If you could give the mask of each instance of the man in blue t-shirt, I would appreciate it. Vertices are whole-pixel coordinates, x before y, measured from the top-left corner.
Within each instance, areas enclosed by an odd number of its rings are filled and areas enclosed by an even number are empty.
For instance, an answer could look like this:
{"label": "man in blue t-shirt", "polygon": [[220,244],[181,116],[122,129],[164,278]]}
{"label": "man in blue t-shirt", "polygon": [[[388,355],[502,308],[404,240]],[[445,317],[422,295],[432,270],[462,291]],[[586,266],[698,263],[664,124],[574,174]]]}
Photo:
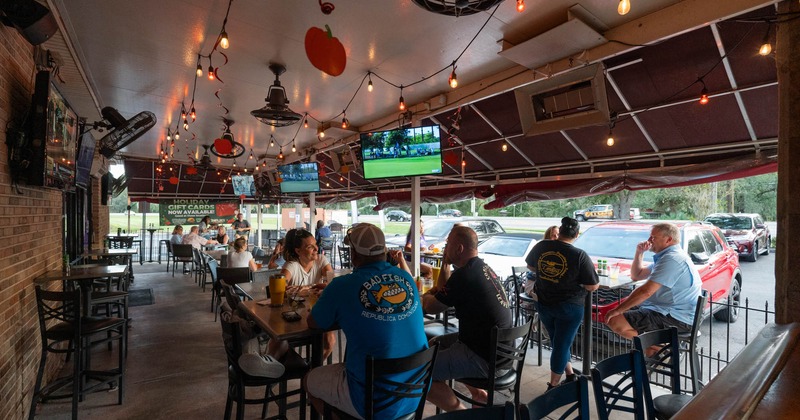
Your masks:
{"label": "man in blue t-shirt", "polygon": [[[304,383],[312,403],[321,413],[323,401],[347,413],[360,418],[364,418],[366,371],[365,361],[368,355],[378,358],[397,358],[411,355],[427,348],[427,342],[423,326],[423,313],[416,287],[410,274],[386,262],[385,236],[379,228],[366,222],[354,226],[344,240],[345,244],[351,247],[351,259],[354,269],[353,273],[335,278],[324,290],[308,318],[308,325],[313,328],[330,329],[338,326],[343,330],[347,338],[346,364],[332,364],[314,369],[308,374]],[[412,412],[417,408],[419,400],[404,399],[378,413],[376,418],[395,418]],[[401,373],[396,376],[399,380],[406,379],[411,373]]]}
{"label": "man in blue t-shirt", "polygon": [[[681,334],[690,332],[693,321],[696,302],[701,293],[702,282],[698,271],[688,255],[680,246],[681,239],[678,227],[669,223],[661,223],[653,226],[649,240],[638,243],[631,268],[631,280],[648,280],[644,284],[636,288],[626,300],[616,308],[607,313],[606,322],[613,331],[623,337],[630,339],[644,332],[676,326]],[[653,265],[643,267],[643,253],[649,250],[654,252]],[[637,309],[629,310],[639,305]]]}

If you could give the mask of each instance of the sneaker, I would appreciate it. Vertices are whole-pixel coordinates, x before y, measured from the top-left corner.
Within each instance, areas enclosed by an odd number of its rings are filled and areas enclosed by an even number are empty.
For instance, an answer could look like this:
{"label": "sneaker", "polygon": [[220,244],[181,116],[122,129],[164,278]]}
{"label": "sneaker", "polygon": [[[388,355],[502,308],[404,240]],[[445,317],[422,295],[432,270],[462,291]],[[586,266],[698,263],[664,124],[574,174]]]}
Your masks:
{"label": "sneaker", "polygon": [[566,378],[559,384],[562,384],[575,381],[577,380],[577,374],[568,374],[564,377]]}
{"label": "sneaker", "polygon": [[249,353],[241,355],[238,361],[241,370],[248,375],[253,376],[273,378],[277,378],[283,375],[285,371],[285,366],[269,355],[262,355]]}

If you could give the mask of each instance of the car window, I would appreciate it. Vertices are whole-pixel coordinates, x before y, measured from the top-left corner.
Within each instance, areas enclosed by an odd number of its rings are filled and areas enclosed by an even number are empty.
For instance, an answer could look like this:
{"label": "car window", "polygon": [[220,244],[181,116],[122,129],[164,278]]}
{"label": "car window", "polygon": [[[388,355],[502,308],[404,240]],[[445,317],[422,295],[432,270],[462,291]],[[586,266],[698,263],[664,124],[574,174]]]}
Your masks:
{"label": "car window", "polygon": [[[650,230],[638,229],[628,229],[621,227],[607,228],[590,228],[580,235],[572,245],[583,250],[591,256],[596,257],[618,258],[623,259],[633,259],[636,247],[638,243],[648,240],[650,234]],[[652,262],[653,253],[648,251],[643,255],[643,261]]]}
{"label": "car window", "polygon": [[524,257],[531,240],[525,238],[495,237],[490,238],[477,247],[479,253],[505,256],[516,257]]}
{"label": "car window", "polygon": [[752,221],[750,217],[728,216],[709,216],[704,220],[722,229],[739,230],[746,230],[752,228]]}
{"label": "car window", "polygon": [[503,233],[504,231],[500,224],[494,221],[488,221],[484,224],[486,224],[486,228],[488,233],[491,234]]}
{"label": "car window", "polygon": [[455,222],[440,221],[442,222],[436,222],[426,223],[424,227],[424,231],[426,236],[435,237],[447,237]]}
{"label": "car window", "polygon": [[686,232],[687,247],[686,249],[688,254],[697,253],[706,253],[705,247],[701,238],[697,233],[698,232]]}
{"label": "car window", "polygon": [[479,236],[487,234],[487,230],[483,222],[479,221],[473,221],[469,222],[469,227],[473,229],[477,234]]}
{"label": "car window", "polygon": [[705,245],[705,247],[709,252],[712,255],[716,254],[723,251],[723,246],[710,230],[704,230],[699,233],[701,233],[701,237]]}

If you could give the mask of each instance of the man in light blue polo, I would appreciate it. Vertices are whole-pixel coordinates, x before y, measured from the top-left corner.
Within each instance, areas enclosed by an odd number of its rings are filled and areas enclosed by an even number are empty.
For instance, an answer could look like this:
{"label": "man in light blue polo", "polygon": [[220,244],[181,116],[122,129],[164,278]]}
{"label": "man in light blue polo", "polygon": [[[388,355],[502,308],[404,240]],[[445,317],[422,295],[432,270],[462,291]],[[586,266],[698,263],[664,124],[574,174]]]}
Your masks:
{"label": "man in light blue polo", "polygon": [[[626,300],[616,308],[606,314],[606,323],[613,331],[623,337],[630,339],[644,332],[676,326],[680,333],[689,333],[692,326],[697,297],[701,295],[702,282],[699,273],[688,255],[680,246],[680,232],[677,226],[669,223],[661,223],[653,226],[649,240],[638,243],[631,268],[631,279],[648,281],[636,288]],[[643,253],[649,250],[655,253],[652,266],[643,267]]]}

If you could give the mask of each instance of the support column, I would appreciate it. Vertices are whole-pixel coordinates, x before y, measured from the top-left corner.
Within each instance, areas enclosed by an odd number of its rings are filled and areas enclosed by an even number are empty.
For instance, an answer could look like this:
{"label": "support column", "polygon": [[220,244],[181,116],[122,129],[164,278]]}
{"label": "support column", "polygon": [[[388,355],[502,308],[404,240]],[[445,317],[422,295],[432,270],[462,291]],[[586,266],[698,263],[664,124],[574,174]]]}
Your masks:
{"label": "support column", "polygon": [[[778,24],[776,48],[777,72],[779,95],[779,141],[778,152],[777,243],[775,259],[775,275],[776,283],[775,298],[776,322],[781,324],[800,321],[800,285],[798,269],[800,265],[800,200],[799,190],[800,180],[800,172],[795,168],[800,159],[800,115],[800,37],[800,20],[783,18],[783,22]],[[784,1],[778,4],[778,11],[781,16],[800,12],[800,4],[796,1]]]}

